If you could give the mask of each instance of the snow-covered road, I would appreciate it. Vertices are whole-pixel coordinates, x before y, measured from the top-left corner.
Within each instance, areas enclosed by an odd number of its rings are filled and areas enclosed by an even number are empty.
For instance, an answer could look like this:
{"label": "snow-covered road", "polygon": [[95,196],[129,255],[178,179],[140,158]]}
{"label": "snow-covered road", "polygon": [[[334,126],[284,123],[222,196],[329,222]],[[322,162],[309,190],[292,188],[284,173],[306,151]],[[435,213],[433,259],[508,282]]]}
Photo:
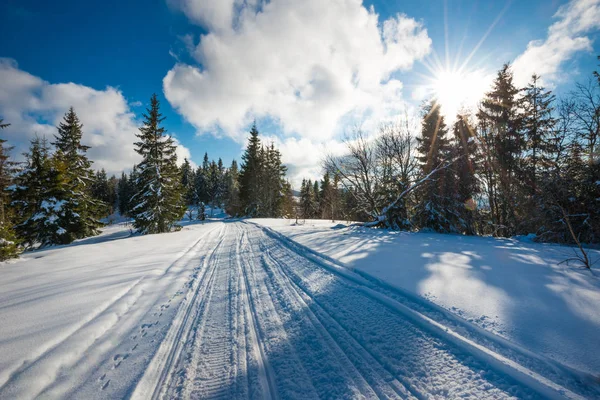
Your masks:
{"label": "snow-covered road", "polygon": [[[496,351],[432,318],[436,313],[413,306],[400,295],[312,253],[270,230],[245,222],[216,222],[184,234],[188,241],[197,233],[191,243],[181,242],[182,251],[160,273],[135,277],[108,305],[89,316],[78,326],[34,350],[22,363],[0,372],[0,398],[167,398],[279,398],[283,399],[338,398],[465,398],[480,399],[581,397],[564,387],[579,388],[570,378],[552,379],[551,373],[544,375],[546,364],[524,353],[511,358]],[[596,393],[580,389],[584,396]]]}

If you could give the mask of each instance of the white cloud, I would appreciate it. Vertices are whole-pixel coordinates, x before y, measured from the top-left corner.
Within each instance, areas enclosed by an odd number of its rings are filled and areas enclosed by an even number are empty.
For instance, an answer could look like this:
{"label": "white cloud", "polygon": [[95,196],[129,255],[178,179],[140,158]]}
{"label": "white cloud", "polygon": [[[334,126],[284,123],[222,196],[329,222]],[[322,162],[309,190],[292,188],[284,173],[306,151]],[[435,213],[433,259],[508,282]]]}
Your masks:
{"label": "white cloud", "polygon": [[[198,65],[176,64],[163,80],[164,92],[171,105],[202,133],[218,131],[242,143],[245,137],[244,128],[255,118],[271,117],[281,128],[281,142],[293,146],[310,142],[318,146],[331,140],[342,132],[345,124],[364,120],[385,118],[403,108],[402,82],[389,78],[393,72],[411,68],[414,62],[429,53],[432,43],[421,23],[401,14],[381,22],[374,10],[365,8],[360,0],[323,1],[319,0],[274,0],[258,4],[246,1],[173,0],[169,3],[182,9],[191,20],[207,29],[192,53]],[[299,166],[285,157],[286,162]]]}
{"label": "white cloud", "polygon": [[273,135],[261,135],[262,142],[266,144],[274,143],[276,147],[280,150],[283,160],[288,167],[288,171],[287,175],[294,189],[299,190],[302,178],[311,179],[318,179],[322,178],[323,173],[321,164],[326,155],[340,155],[345,153],[346,149],[345,144],[337,140],[328,140],[324,142],[319,142],[304,138],[297,139],[293,137],[283,138]]}
{"label": "white cloud", "polygon": [[530,79],[533,73],[540,75],[547,81],[555,81],[561,78],[561,64],[572,57],[576,52],[592,50],[592,40],[585,35],[600,29],[600,0],[573,0],[560,8],[554,16],[557,21],[548,28],[548,37],[544,40],[537,40],[529,42],[527,50],[514,61],[513,66],[515,81],[518,85],[525,85]]}
{"label": "white cloud", "polygon": [[[138,122],[129,107],[138,103],[129,104],[120,91],[112,87],[107,87],[104,91],[73,83],[64,83],[52,84],[19,69],[15,61],[8,59],[0,59],[0,117],[12,125],[0,133],[10,144],[16,147],[12,155],[16,158],[29,147],[29,142],[35,135],[45,136],[52,142],[57,131],[55,126],[59,123],[69,107],[73,106],[84,126],[83,143],[92,147],[88,153],[95,169],[105,168],[109,173],[118,173],[125,169],[129,169],[139,160],[139,156],[135,153],[133,144],[136,139],[135,135],[138,131]],[[189,157],[189,151],[179,144],[178,155]]]}
{"label": "white cloud", "polygon": [[178,139],[174,136],[172,136],[174,143],[176,146],[177,163],[180,167],[181,166],[186,158],[187,158],[191,165],[194,169],[197,168],[197,164],[194,163],[191,159],[191,153],[189,149],[180,143]]}
{"label": "white cloud", "polygon": [[233,13],[234,9],[234,0],[200,0],[196,1],[180,0],[166,0],[170,7],[179,9],[184,12],[187,17],[192,21],[209,29],[214,30],[219,30],[232,24]]}

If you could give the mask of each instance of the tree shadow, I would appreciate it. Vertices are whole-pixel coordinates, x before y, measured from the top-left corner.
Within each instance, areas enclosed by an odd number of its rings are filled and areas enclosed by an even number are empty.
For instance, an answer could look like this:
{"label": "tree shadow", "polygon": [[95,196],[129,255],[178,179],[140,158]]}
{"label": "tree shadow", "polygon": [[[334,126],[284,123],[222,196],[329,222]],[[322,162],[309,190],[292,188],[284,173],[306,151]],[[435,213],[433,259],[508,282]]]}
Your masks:
{"label": "tree shadow", "polygon": [[282,230],[289,238],[341,262],[345,266],[384,282],[404,292],[413,294],[441,306],[467,321],[542,355],[574,368],[590,373],[600,371],[600,360],[596,355],[600,348],[600,312],[600,281],[587,271],[558,264],[571,252],[571,247],[525,243],[517,240],[428,233],[413,233],[357,228],[329,230],[325,227],[313,227],[307,230],[286,228]]}

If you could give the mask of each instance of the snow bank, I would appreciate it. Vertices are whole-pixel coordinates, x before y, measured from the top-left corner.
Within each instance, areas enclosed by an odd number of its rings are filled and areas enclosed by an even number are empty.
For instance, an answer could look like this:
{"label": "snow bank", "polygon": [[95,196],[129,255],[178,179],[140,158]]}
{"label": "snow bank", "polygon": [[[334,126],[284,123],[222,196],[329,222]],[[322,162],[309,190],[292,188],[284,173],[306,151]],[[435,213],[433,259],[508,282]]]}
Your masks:
{"label": "snow bank", "polygon": [[[567,247],[522,242],[517,240],[422,233],[395,232],[355,227],[340,227],[340,221],[308,220],[303,224],[296,225],[294,220],[272,219],[256,219],[252,221],[272,228],[301,244],[394,286],[420,296],[489,331],[502,336],[523,347],[576,369],[597,375],[600,367],[600,278],[589,271],[557,264],[571,255],[573,250]],[[594,251],[592,256],[600,259],[600,252]]]}

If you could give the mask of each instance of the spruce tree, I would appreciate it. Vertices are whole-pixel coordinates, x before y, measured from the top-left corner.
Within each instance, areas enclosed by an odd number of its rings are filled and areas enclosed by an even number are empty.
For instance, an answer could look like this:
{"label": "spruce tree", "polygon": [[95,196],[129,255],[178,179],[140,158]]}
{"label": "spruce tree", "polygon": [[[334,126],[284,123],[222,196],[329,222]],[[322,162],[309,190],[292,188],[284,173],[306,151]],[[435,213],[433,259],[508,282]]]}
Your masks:
{"label": "spruce tree", "polygon": [[320,218],[321,212],[321,201],[320,194],[319,181],[315,179],[314,183],[313,184],[313,218]]}
{"label": "spruce tree", "polygon": [[111,186],[110,188],[108,177],[105,170],[101,169],[100,171],[97,171],[94,177],[94,181],[92,182],[91,193],[94,199],[101,201],[104,207],[103,206],[102,212],[106,215],[112,214],[113,199],[113,195],[111,192]]}
{"label": "spruce tree", "polygon": [[182,185],[184,199],[186,206],[193,206],[197,204],[196,191],[194,186],[195,178],[193,169],[188,159],[186,157],[181,167],[181,187]]}
{"label": "spruce tree", "polygon": [[124,171],[119,179],[117,191],[118,191],[118,205],[119,213],[123,216],[130,216],[130,200],[134,193],[133,192],[130,181],[126,173]]}
{"label": "spruce tree", "polygon": [[225,180],[226,180],[225,211],[231,216],[236,216],[240,214],[241,210],[239,194],[239,174],[237,162],[233,160],[231,165],[227,172]]}
{"label": "spruce tree", "polygon": [[159,109],[160,105],[155,93],[151,99],[150,106],[144,115],[145,120],[137,135],[139,141],[135,143],[137,153],[142,156],[142,162],[138,165],[139,175],[137,183],[138,191],[133,198],[135,205],[133,211],[135,220],[134,225],[138,232],[145,234],[169,232],[175,228],[178,221],[183,217],[185,209],[177,163],[176,147],[171,136],[165,135],[165,129],[160,125],[164,119]]}
{"label": "spruce tree", "polygon": [[553,104],[555,99],[551,92],[540,86],[538,76],[534,74],[529,84],[523,90],[524,94],[521,100],[522,118],[522,129],[525,140],[524,153],[520,169],[521,193],[519,199],[519,222],[517,233],[535,233],[541,225],[543,216],[540,211],[543,206],[543,199],[540,193],[539,182],[540,176],[547,175],[546,172],[554,168],[558,145],[555,133],[556,120],[553,116],[554,111]]}
{"label": "spruce tree", "polygon": [[294,195],[291,184],[287,181],[283,184],[283,195],[281,203],[281,216],[287,218],[291,218],[295,217],[296,203]]}
{"label": "spruce tree", "polygon": [[534,74],[531,81],[524,90],[524,95],[522,101],[523,116],[522,117],[522,127],[526,140],[525,147],[527,154],[523,162],[524,179],[529,189],[532,194],[537,191],[538,178],[541,172],[551,167],[553,156],[556,150],[556,145],[553,139],[556,120],[553,116],[554,109],[552,105],[555,99],[554,95],[539,85],[539,77]]}
{"label": "spruce tree", "polygon": [[[439,172],[428,181],[422,184],[418,191],[419,202],[416,208],[415,215],[416,223],[419,227],[432,229],[439,232],[456,232],[455,222],[450,207],[451,200],[448,192],[450,175],[447,168]],[[439,105],[437,101],[433,100],[423,106],[422,115],[422,126],[421,137],[417,138],[420,168],[422,176],[426,176],[449,160],[451,156],[449,141],[446,135],[448,130]]]}
{"label": "spruce tree", "polygon": [[[9,153],[13,148],[5,146],[6,140],[0,138],[0,261],[15,257],[19,254],[19,242],[13,227],[13,219],[12,211],[9,207],[10,201],[8,189],[12,183],[12,176],[15,172],[16,164],[9,159]],[[4,124],[2,119],[0,119],[0,130],[9,126],[9,124]]]}
{"label": "spruce tree", "polygon": [[[197,168],[197,169],[194,175],[194,189],[195,193],[194,197],[197,205],[201,204],[205,204],[208,200],[207,179],[208,165],[206,169],[202,166]],[[207,160],[207,156],[205,153],[205,157]]]}
{"label": "spruce tree", "polygon": [[282,206],[286,191],[286,185],[285,176],[287,169],[282,163],[280,152],[275,147],[272,142],[268,149],[265,150],[263,164],[263,176],[261,190],[263,194],[263,211],[261,216],[266,217],[280,217],[283,215]]}
{"label": "spruce tree", "polygon": [[108,188],[109,194],[107,203],[109,204],[110,208],[110,213],[115,213],[117,208],[118,194],[118,187],[119,179],[113,174],[108,180]]}
{"label": "spruce tree", "polygon": [[303,219],[308,219],[312,218],[314,200],[313,191],[313,186],[311,180],[307,180],[303,179],[301,186],[300,195],[300,207]]}
{"label": "spruce tree", "polygon": [[452,156],[455,161],[451,167],[449,173],[455,173],[455,189],[450,194],[453,200],[452,208],[458,214],[458,227],[461,233],[472,235],[476,233],[476,229],[475,225],[476,221],[477,206],[475,198],[478,193],[478,183],[476,175],[477,156],[477,152],[474,129],[469,122],[468,117],[464,115],[457,115],[453,129]]}
{"label": "spruce tree", "polygon": [[332,202],[332,189],[330,179],[330,174],[326,171],[321,181],[319,194],[320,202],[320,218],[327,219],[333,219]]}
{"label": "spruce tree", "polygon": [[76,239],[97,235],[102,224],[98,219],[102,211],[106,206],[102,201],[92,198],[92,188],[94,181],[94,176],[91,166],[92,162],[88,159],[86,153],[89,147],[81,144],[83,133],[83,127],[73,108],[71,107],[57,128],[58,133],[53,144],[57,150],[54,156],[57,169],[64,171],[65,179],[61,188],[61,193],[57,193],[57,199],[65,209],[59,224],[66,232],[63,236],[63,242],[69,243]]}
{"label": "spruce tree", "polygon": [[222,179],[220,175],[220,171],[217,163],[212,161],[209,166],[207,177],[207,189],[210,207],[211,207],[210,216],[212,217],[214,213],[214,209],[220,206],[219,202],[221,193],[221,183]]}
{"label": "spruce tree", "polygon": [[38,245],[42,247],[50,245],[71,243],[72,239],[67,230],[67,223],[73,220],[72,210],[65,199],[65,188],[70,179],[64,165],[55,158],[51,158],[48,144],[46,139],[37,138],[31,141],[29,152],[25,154],[25,167],[16,177],[12,195],[12,204],[17,214],[18,221],[16,228],[18,234],[23,240],[23,244],[27,249]]}
{"label": "spruce tree", "polygon": [[239,176],[240,196],[243,212],[248,216],[258,216],[260,211],[260,197],[261,193],[260,188],[261,184],[260,179],[262,171],[261,144],[259,137],[259,133],[255,122],[250,131],[250,136],[247,147],[242,157],[242,162]]}
{"label": "spruce tree", "polygon": [[491,233],[501,236],[510,236],[516,233],[518,203],[520,160],[524,143],[521,132],[521,117],[518,110],[519,102],[517,97],[519,90],[513,83],[513,75],[509,64],[505,64],[498,73],[490,91],[485,96],[481,104],[477,115],[480,128],[480,138],[485,156],[485,185],[491,213],[491,223],[494,228]]}

